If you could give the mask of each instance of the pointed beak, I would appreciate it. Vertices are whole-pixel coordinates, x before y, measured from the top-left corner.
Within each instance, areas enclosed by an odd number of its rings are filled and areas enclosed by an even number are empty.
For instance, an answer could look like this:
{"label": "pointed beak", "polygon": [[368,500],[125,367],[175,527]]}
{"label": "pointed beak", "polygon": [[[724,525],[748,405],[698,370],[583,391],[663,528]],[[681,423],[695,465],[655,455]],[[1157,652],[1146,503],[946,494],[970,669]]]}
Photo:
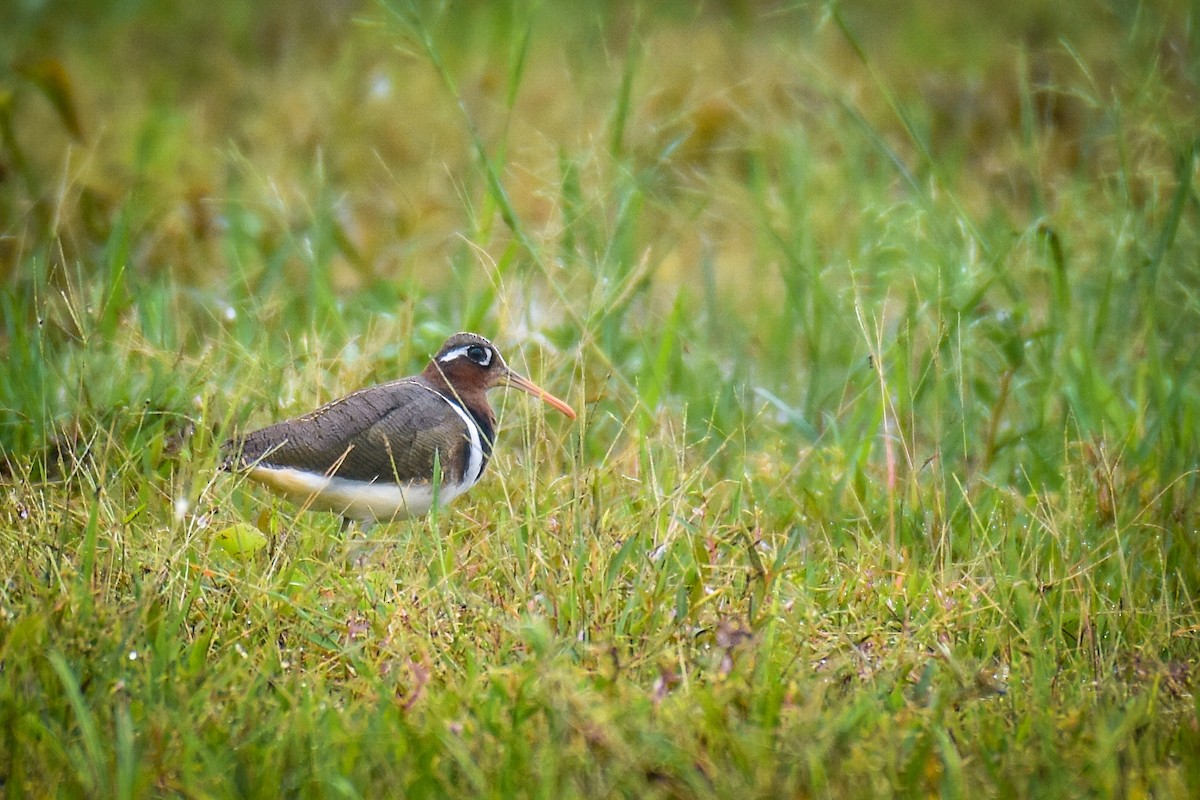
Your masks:
{"label": "pointed beak", "polygon": [[531,395],[540,399],[572,420],[576,418],[576,413],[567,403],[538,386],[531,381],[509,370],[505,379],[507,385],[513,386]]}

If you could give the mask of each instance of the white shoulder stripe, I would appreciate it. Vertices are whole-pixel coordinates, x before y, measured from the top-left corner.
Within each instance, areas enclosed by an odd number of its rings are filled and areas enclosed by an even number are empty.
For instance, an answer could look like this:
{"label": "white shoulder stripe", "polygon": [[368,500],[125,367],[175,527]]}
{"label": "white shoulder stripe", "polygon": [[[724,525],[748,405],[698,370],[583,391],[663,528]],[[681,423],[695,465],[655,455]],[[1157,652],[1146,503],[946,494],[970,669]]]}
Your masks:
{"label": "white shoulder stripe", "polygon": [[467,428],[469,439],[468,445],[470,450],[467,468],[462,477],[460,493],[471,487],[479,480],[484,466],[483,459],[483,450],[480,432],[477,424],[467,411],[451,399],[439,393],[434,393],[448,404],[462,420]]}

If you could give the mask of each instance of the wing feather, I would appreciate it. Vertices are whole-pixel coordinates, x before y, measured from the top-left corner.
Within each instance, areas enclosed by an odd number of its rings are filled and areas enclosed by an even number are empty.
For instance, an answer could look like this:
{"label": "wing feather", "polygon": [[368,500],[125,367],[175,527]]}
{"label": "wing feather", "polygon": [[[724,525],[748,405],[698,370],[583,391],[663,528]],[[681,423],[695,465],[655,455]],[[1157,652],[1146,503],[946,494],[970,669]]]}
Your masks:
{"label": "wing feather", "polygon": [[231,455],[224,466],[257,464],[292,468],[359,481],[400,482],[429,481],[437,458],[444,480],[456,482],[460,480],[469,456],[469,434],[462,419],[441,395],[417,380],[408,379],[357,391],[306,415],[250,433],[239,442],[226,443]]}

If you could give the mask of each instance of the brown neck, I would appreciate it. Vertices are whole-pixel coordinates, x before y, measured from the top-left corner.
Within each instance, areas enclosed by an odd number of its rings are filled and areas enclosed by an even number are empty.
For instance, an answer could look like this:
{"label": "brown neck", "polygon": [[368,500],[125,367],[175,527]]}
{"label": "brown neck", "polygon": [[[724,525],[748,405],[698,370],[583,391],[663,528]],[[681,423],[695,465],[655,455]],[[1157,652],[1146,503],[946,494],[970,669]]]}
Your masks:
{"label": "brown neck", "polygon": [[459,403],[473,416],[483,429],[490,435],[495,426],[495,414],[488,401],[486,393],[487,389],[474,381],[454,380],[455,376],[453,371],[458,365],[454,362],[443,364],[433,361],[426,367],[421,376],[431,387],[444,396]]}

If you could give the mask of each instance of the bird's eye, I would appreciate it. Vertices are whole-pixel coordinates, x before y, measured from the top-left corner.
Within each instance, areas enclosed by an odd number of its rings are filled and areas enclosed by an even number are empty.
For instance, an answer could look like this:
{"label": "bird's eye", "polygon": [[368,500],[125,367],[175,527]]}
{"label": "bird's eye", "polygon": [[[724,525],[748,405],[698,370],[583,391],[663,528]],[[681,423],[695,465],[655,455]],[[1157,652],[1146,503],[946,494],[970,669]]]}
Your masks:
{"label": "bird's eye", "polygon": [[472,362],[485,367],[489,365],[491,360],[491,355],[487,348],[478,345],[474,345],[467,348],[467,356]]}

